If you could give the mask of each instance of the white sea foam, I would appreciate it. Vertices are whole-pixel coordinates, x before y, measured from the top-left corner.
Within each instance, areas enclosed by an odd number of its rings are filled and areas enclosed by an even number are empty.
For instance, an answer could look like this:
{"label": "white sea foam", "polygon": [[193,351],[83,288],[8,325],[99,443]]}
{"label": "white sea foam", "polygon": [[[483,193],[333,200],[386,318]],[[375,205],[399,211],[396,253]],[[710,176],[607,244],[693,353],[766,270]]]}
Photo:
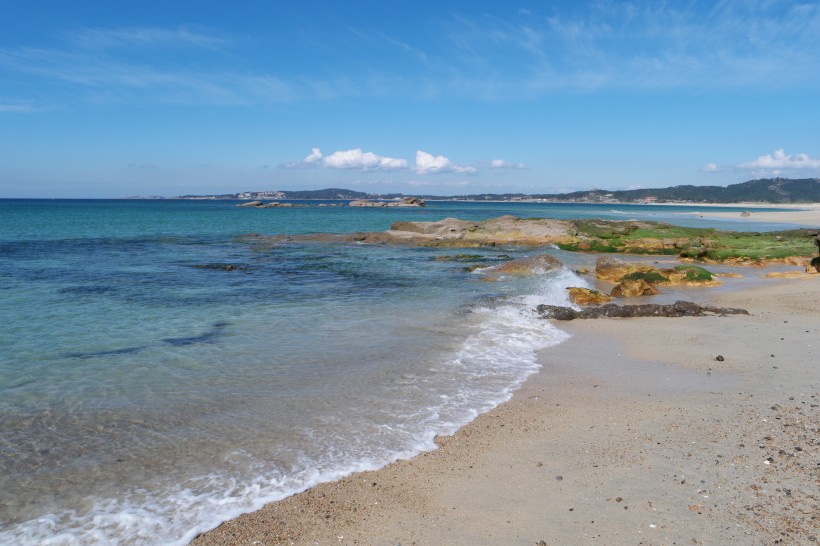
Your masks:
{"label": "white sea foam", "polygon": [[[436,402],[417,408],[409,408],[393,422],[374,425],[373,429],[398,438],[390,450],[377,442],[375,448],[364,439],[356,437],[354,447],[341,444],[336,437],[321,453],[297,457],[297,464],[286,472],[238,450],[223,462],[223,471],[157,491],[131,490],[120,499],[98,499],[87,513],[72,511],[48,515],[0,530],[0,543],[58,545],[119,544],[187,544],[198,534],[241,514],[259,509],[265,504],[305,490],[319,483],[336,480],[355,472],[376,469],[396,460],[437,448],[433,440],[436,435],[451,434],[479,415],[510,399],[523,382],[540,368],[536,352],[565,340],[569,335],[536,316],[532,309],[539,303],[571,305],[565,289],[569,286],[587,286],[583,280],[567,269],[522,279],[525,295],[512,297],[499,305],[474,307],[469,318],[474,321],[469,334],[454,352],[442,355],[429,372],[440,392]],[[416,374],[401,377],[406,382],[422,381]],[[230,477],[229,472],[238,467],[245,478]],[[351,437],[340,439],[352,443]]]}

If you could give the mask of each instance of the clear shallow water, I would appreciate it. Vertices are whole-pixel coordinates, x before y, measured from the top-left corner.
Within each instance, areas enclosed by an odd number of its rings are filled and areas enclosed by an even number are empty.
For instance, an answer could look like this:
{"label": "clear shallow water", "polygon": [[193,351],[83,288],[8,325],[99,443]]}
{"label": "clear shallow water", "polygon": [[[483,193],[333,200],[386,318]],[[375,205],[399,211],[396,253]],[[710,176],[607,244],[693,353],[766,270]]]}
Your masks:
{"label": "clear shallow water", "polygon": [[[450,432],[506,399],[537,366],[535,351],[564,340],[564,334],[528,311],[538,302],[567,303],[563,287],[585,283],[567,270],[530,278],[484,282],[485,275],[467,272],[462,263],[436,259],[463,251],[356,245],[262,245],[243,234],[342,232],[386,229],[395,220],[436,220],[449,216],[478,220],[503,214],[560,217],[677,214],[667,206],[623,211],[609,207],[482,203],[433,203],[426,209],[307,208],[247,210],[225,201],[50,201],[0,200],[0,497],[0,544],[182,544],[219,522],[318,483],[434,448],[433,436]],[[539,252],[530,249],[502,248],[471,251],[493,262]]]}

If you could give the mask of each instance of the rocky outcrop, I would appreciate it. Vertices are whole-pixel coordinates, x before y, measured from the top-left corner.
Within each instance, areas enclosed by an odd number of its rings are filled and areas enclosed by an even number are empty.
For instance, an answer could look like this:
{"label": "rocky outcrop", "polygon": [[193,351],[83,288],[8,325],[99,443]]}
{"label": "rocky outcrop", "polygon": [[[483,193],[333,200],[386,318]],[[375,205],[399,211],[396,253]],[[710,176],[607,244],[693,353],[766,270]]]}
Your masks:
{"label": "rocky outcrop", "polygon": [[411,196],[406,196],[401,199],[401,201],[397,202],[394,206],[405,207],[410,206],[425,207],[426,203],[422,200]]}
{"label": "rocky outcrop", "polygon": [[493,273],[523,275],[542,274],[562,268],[563,264],[560,260],[548,254],[543,254],[514,260],[489,268]]}
{"label": "rocky outcrop", "polygon": [[400,240],[416,239],[422,244],[432,244],[444,246],[478,246],[502,244],[548,245],[573,239],[568,233],[570,224],[566,221],[547,219],[521,219],[514,216],[507,215],[479,222],[466,221],[450,218],[435,222],[395,222],[387,233]]}
{"label": "rocky outcrop", "polygon": [[624,261],[610,256],[599,256],[596,261],[596,277],[599,279],[614,282],[620,282],[625,276],[639,272],[646,272],[655,269],[649,265],[641,265]]}
{"label": "rocky outcrop", "polygon": [[[433,222],[397,222],[386,232],[357,233],[336,237],[339,242],[351,241],[382,244],[404,244],[448,248],[474,248],[500,245],[551,246],[568,251],[582,250],[595,252],[676,255],[685,260],[756,265],[797,261],[805,269],[814,250],[805,238],[811,230],[794,230],[773,234],[728,232],[678,227],[667,224],[650,222],[616,222],[600,220],[584,220],[568,221],[543,218],[523,219],[508,215],[479,222],[449,218]],[[596,277],[615,283],[631,273],[660,271],[659,276],[643,278],[651,285],[681,282],[703,285],[713,280],[687,274],[670,273],[665,281],[666,270],[657,270],[646,262],[631,264],[602,255],[605,261],[597,268]],[[349,205],[378,207],[399,206],[421,206],[421,200],[406,198],[400,202],[353,200]],[[321,241],[328,238],[325,234],[286,236],[289,241]],[[260,202],[249,202],[241,205],[258,207]],[[277,236],[269,239],[272,245],[283,238]]]}
{"label": "rocky outcrop", "polygon": [[635,278],[633,279],[626,279],[622,281],[612,289],[611,296],[616,297],[632,297],[657,295],[661,292],[645,280],[640,278]]}
{"label": "rocky outcrop", "polygon": [[363,199],[361,200],[353,200],[349,202],[349,206],[354,207],[386,207],[388,202],[382,201],[374,201]]}
{"label": "rocky outcrop", "polygon": [[805,272],[812,273],[820,273],[820,233],[814,233],[810,235],[814,238],[814,243],[818,248],[818,256],[813,258],[807,267]]}
{"label": "rocky outcrop", "polygon": [[656,285],[717,286],[721,284],[711,272],[699,266],[691,265],[683,265],[672,268],[656,268],[650,265],[631,263],[609,256],[600,256],[596,262],[596,277],[603,280],[619,283],[610,293],[615,297],[630,297],[659,294]]}
{"label": "rocky outcrop", "polygon": [[261,201],[249,201],[247,202],[238,204],[237,207],[267,208],[279,208],[281,207],[288,208],[296,206],[303,207],[307,207],[310,205],[295,205],[292,203],[283,203],[275,201],[264,203]]}
{"label": "rocky outcrop", "polygon": [[668,278],[671,284],[691,286],[719,286],[721,284],[711,272],[699,266],[691,265],[682,265],[672,268],[659,270],[659,272]]}
{"label": "rocky outcrop", "polygon": [[744,309],[703,306],[692,302],[678,301],[673,304],[665,305],[657,304],[627,305],[607,304],[576,310],[569,307],[546,305],[539,305],[536,309],[541,318],[560,320],[566,320],[600,318],[670,317],[717,315],[719,316],[740,314],[749,315]]}
{"label": "rocky outcrop", "polygon": [[425,207],[426,203],[422,200],[411,196],[407,196],[398,201],[373,201],[365,199],[350,201],[349,206],[354,207]]}
{"label": "rocky outcrop", "polygon": [[568,287],[567,289],[571,301],[578,305],[597,305],[610,302],[614,297],[592,289],[577,287]]}

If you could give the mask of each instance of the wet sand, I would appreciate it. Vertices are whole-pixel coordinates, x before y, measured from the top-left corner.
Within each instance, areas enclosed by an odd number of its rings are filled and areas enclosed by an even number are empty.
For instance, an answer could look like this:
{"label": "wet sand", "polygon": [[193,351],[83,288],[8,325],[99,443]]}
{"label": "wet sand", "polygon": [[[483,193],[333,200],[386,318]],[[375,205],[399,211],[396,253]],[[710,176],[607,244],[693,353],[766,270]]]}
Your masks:
{"label": "wet sand", "polygon": [[358,473],[335,483],[324,484],[226,523],[193,541],[196,545],[233,544],[585,544],[811,544],[820,539],[820,353],[820,276],[799,280],[769,279],[734,290],[695,292],[691,300],[750,310],[750,316],[586,320],[559,324],[574,337],[541,353],[542,370],[527,381],[511,401],[480,417],[454,435],[438,439],[439,449],[373,472]]}

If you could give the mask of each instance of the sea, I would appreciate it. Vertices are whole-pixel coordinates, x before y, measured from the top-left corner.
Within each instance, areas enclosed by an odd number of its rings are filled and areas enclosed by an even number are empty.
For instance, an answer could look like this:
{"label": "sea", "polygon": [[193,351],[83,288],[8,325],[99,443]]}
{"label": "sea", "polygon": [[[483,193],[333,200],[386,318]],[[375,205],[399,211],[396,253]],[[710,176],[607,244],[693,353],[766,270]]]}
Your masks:
{"label": "sea", "polygon": [[[736,221],[701,219],[692,207],[432,201],[424,208],[353,208],[309,201],[290,208],[247,209],[230,200],[0,200],[0,541],[1,545],[184,544],[223,521],[322,483],[435,449],[434,436],[448,434],[506,400],[539,366],[537,354],[569,336],[532,312],[537,303],[568,305],[565,286],[588,286],[573,270],[574,256],[554,248],[490,247],[463,250],[406,246],[281,242],[266,235],[382,231],[398,220],[431,221],[452,217],[477,221],[510,213],[518,217],[652,219],[680,224],[740,228]],[[470,265],[494,263],[549,252],[567,264],[561,270],[520,278],[498,277]],[[793,227],[760,223],[758,230]]]}

